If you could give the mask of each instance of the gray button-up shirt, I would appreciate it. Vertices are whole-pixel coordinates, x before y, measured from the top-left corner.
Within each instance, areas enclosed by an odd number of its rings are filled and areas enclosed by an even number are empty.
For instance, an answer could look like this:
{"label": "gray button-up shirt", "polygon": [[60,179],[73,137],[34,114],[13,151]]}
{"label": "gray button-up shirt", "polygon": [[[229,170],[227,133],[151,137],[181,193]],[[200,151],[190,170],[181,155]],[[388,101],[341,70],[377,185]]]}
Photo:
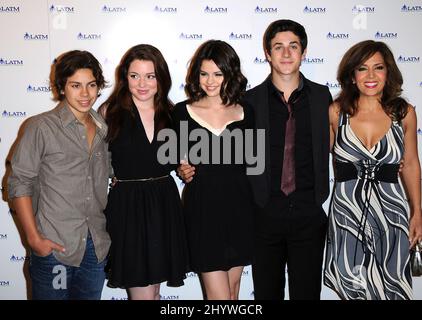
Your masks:
{"label": "gray button-up shirt", "polygon": [[94,111],[90,112],[97,126],[91,150],[89,148],[84,125],[78,121],[69,108],[66,102],[61,102],[57,107],[50,111],[33,117],[29,120],[22,137],[15,151],[11,162],[12,172],[8,180],[9,194],[10,198],[26,196],[32,197],[33,205],[38,229],[42,236],[64,246],[66,250],[64,253],[53,251],[54,256],[62,263],[72,266],[79,266],[83,258],[89,229],[93,240],[98,261],[103,261],[109,252],[110,238],[106,230],[106,220],[103,211],[106,205],[110,163],[108,152],[108,146],[104,139],[107,131],[106,125],[100,116]]}

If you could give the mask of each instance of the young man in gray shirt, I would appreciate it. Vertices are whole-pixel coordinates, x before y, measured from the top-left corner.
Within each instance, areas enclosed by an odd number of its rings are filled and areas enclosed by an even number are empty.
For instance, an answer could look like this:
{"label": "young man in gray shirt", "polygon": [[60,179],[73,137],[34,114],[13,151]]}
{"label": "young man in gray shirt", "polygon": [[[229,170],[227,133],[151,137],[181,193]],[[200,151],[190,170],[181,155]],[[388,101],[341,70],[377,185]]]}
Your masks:
{"label": "young man in gray shirt", "polygon": [[106,204],[109,173],[108,149],[104,138],[107,132],[107,128],[103,120],[92,108],[98,96],[99,91],[105,84],[100,64],[90,52],[74,50],[63,54],[52,64],[51,83],[55,97],[60,103],[52,110],[35,116],[29,120],[24,133],[15,151],[11,162],[12,173],[8,180],[9,193],[31,250],[30,265],[30,275],[32,282],[32,299],[100,299],[105,278],[104,267],[110,244],[110,238],[106,231],[106,221],[103,211]]}

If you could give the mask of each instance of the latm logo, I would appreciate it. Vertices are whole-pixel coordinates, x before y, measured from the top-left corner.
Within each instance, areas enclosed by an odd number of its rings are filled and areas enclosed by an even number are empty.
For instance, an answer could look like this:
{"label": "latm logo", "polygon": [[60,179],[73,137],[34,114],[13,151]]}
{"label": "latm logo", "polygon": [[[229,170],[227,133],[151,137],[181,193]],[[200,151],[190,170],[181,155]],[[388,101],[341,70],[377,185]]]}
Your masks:
{"label": "latm logo", "polygon": [[303,10],[304,13],[326,13],[326,8],[322,7],[313,7],[305,6],[305,8]]}
{"label": "latm logo", "polygon": [[205,13],[227,13],[228,11],[228,9],[224,7],[214,7],[206,6],[204,10]]}
{"label": "latm logo", "polygon": [[8,236],[7,234],[0,234],[0,240],[7,240]]}
{"label": "latm logo", "polygon": [[422,12],[422,6],[419,5],[415,6],[404,5],[401,7],[401,11],[404,12]]}
{"label": "latm logo", "polygon": [[78,32],[77,39],[80,40],[101,40],[101,34],[85,34],[80,32],[79,34]]}
{"label": "latm logo", "polygon": [[265,64],[269,61],[268,60],[264,58],[264,59],[256,57],[253,62],[255,64]]}
{"label": "latm logo", "polygon": [[272,14],[276,14],[278,9],[274,7],[263,7],[257,6],[254,11],[255,13],[262,14],[266,14],[270,13]]}
{"label": "latm logo", "polygon": [[177,13],[177,8],[175,7],[165,7],[155,6],[154,11],[158,13]]}
{"label": "latm logo", "polygon": [[400,63],[416,63],[420,62],[420,57],[412,56],[404,56],[400,55],[397,60]]}
{"label": "latm logo", "polygon": [[11,112],[4,110],[2,113],[2,117],[24,117],[26,116],[26,112]]}
{"label": "latm logo", "polygon": [[329,32],[327,35],[327,39],[349,39],[349,34],[347,33],[335,33]]}
{"label": "latm logo", "polygon": [[251,40],[252,38],[252,34],[241,34],[233,33],[233,32],[229,35],[229,39],[232,40]]}
{"label": "latm logo", "polygon": [[28,256],[18,256],[12,255],[10,259],[11,262],[23,262],[30,259],[29,258]]}
{"label": "latm logo", "polygon": [[19,59],[8,59],[0,58],[0,66],[22,66],[24,63],[24,61]]}
{"label": "latm logo", "polygon": [[359,13],[363,12],[368,13],[374,13],[375,11],[375,7],[366,6],[360,5],[356,5],[352,8],[352,12],[355,13]]}
{"label": "latm logo", "polygon": [[113,7],[105,5],[101,8],[101,10],[102,12],[107,13],[125,13],[126,11],[126,7]]}
{"label": "latm logo", "polygon": [[48,35],[46,34],[31,34],[27,32],[24,35],[24,40],[48,40]]}
{"label": "latm logo", "polygon": [[51,87],[47,86],[36,86],[28,85],[27,90],[27,92],[36,93],[40,92],[47,93],[51,92]]}
{"label": "latm logo", "polygon": [[418,128],[417,133],[417,135],[422,135],[422,129]]}
{"label": "latm logo", "polygon": [[18,6],[0,6],[0,13],[19,13],[20,11],[20,7]]}
{"label": "latm logo", "polygon": [[60,13],[75,13],[75,8],[73,7],[60,5],[56,5],[52,4],[49,8],[49,10],[52,14],[53,12]]}
{"label": "latm logo", "polygon": [[191,34],[183,33],[183,32],[179,35],[179,39],[192,40],[202,40],[202,34]]}
{"label": "latm logo", "polygon": [[332,83],[327,81],[325,85],[330,89],[340,89],[341,87],[339,83]]}
{"label": "latm logo", "polygon": [[398,38],[398,33],[387,33],[379,32],[380,31],[376,32],[375,37],[377,39],[394,39]]}
{"label": "latm logo", "polygon": [[311,57],[309,58],[307,57],[302,60],[302,62],[305,64],[323,64],[324,62],[324,58]]}
{"label": "latm logo", "polygon": [[9,287],[10,285],[10,281],[8,281],[0,280],[0,287]]}

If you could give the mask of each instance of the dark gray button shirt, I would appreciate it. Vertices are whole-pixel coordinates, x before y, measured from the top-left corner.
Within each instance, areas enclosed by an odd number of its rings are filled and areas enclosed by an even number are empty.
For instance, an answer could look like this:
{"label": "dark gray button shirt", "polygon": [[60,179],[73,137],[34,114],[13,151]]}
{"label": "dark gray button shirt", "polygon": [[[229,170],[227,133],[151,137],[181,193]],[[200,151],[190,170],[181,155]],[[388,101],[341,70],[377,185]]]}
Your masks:
{"label": "dark gray button shirt", "polygon": [[32,197],[37,226],[40,233],[45,237],[64,246],[67,252],[62,253],[53,251],[54,256],[62,263],[72,266],[79,266],[83,258],[89,229],[93,240],[98,261],[103,261],[108,253],[111,239],[106,231],[106,220],[103,213],[106,203],[110,163],[107,144],[104,139],[107,131],[106,125],[100,116],[92,110],[91,115],[95,121],[97,128],[91,150],[89,150],[85,126],[78,121],[69,108],[66,102],[61,102],[57,107],[50,111],[33,117],[29,120],[22,137],[15,151],[11,162],[12,172],[8,180],[9,194],[10,198],[26,196]]}

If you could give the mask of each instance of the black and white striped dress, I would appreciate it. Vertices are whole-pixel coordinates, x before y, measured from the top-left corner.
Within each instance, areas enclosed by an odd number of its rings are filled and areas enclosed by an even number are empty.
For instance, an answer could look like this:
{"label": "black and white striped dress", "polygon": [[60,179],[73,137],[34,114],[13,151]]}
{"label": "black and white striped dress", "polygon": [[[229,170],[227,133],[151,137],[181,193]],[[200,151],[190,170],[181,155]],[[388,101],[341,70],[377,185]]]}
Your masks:
{"label": "black and white striped dress", "polygon": [[[325,285],[336,291],[341,299],[389,300],[412,299],[412,281],[411,277],[408,233],[409,227],[409,210],[401,183],[390,183],[371,179],[371,174],[340,182],[336,181],[331,200],[325,262],[324,281]],[[358,171],[375,172],[385,164],[399,164],[404,152],[404,133],[400,123],[394,121],[386,134],[369,151],[351,129],[349,116],[341,116],[334,146],[334,160],[343,164],[352,163]]]}

